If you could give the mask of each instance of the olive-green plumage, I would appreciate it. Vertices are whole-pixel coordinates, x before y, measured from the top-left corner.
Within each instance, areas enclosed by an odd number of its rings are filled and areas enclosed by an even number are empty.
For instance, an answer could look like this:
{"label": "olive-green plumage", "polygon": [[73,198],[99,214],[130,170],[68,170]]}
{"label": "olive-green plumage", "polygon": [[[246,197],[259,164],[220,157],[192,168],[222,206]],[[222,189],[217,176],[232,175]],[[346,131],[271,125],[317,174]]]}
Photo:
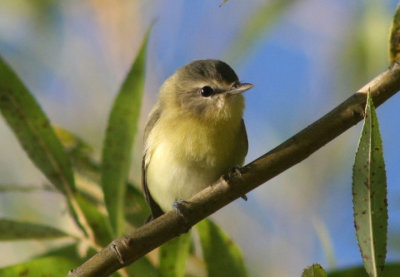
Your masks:
{"label": "olive-green plumage", "polygon": [[164,82],[160,89],[158,101],[150,113],[145,132],[145,143],[142,167],[142,178],[146,199],[151,209],[153,219],[172,208],[172,204],[177,200],[186,200],[215,181],[230,169],[243,163],[248,148],[246,131],[242,117],[244,106],[244,99],[241,93],[251,88],[252,84],[240,83],[236,74],[226,63],[218,60],[196,60],[180,68]]}

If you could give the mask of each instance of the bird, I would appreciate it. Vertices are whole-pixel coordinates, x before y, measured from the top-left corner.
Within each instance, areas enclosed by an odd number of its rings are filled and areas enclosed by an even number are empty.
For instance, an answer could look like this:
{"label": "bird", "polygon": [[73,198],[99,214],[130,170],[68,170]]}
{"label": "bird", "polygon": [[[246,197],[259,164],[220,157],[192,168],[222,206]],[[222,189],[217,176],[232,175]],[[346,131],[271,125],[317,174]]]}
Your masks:
{"label": "bird", "polygon": [[144,133],[144,147],[142,163],[142,186],[145,198],[151,213],[148,221],[152,220],[171,210],[175,201],[185,201],[189,199],[195,194],[213,183],[222,175],[243,164],[248,148],[248,141],[245,125],[243,120],[244,100],[242,93],[253,87],[251,83],[242,83],[232,68],[226,63],[220,60],[211,59],[193,61],[179,68],[161,85],[156,103],[149,114]]}

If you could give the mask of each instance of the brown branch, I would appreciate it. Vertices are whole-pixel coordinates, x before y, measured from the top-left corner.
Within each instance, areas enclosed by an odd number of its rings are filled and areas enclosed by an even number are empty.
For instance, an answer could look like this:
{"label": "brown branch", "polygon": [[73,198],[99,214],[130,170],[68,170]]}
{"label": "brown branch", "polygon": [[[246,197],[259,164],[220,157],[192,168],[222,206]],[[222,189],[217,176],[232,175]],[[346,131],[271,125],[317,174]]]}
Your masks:
{"label": "brown branch", "polygon": [[83,264],[69,273],[68,277],[85,276],[107,276],[122,267],[126,266],[172,238],[187,231],[190,227],[219,209],[306,158],[327,143],[363,119],[363,113],[366,100],[366,94],[369,90],[377,107],[400,90],[400,65],[395,64],[387,70],[376,77],[356,93],[330,112],[271,151],[242,168],[240,175],[234,174],[230,176],[229,183],[222,178],[215,183],[197,194],[181,207],[184,217],[175,210],[171,211],[141,227],[129,234],[115,240]]}

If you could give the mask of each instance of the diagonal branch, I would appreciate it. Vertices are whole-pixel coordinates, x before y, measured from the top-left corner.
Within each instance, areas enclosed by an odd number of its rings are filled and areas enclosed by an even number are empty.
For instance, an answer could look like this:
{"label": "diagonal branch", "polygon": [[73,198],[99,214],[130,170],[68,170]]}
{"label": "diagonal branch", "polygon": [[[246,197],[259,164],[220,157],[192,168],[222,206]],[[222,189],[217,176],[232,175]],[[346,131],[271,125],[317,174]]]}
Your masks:
{"label": "diagonal branch", "polygon": [[180,210],[184,215],[173,210],[137,229],[131,233],[115,240],[83,264],[69,273],[68,277],[85,276],[106,276],[138,259],[150,251],[176,236],[185,232],[192,226],[204,218],[265,182],[305,159],[317,150],[363,119],[363,113],[366,101],[366,92],[370,92],[377,107],[400,90],[400,65],[396,63],[376,77],[345,101],[324,116],[277,147],[241,169],[241,174],[234,174],[230,177],[228,182],[221,178],[214,184],[208,187],[191,198],[188,202],[181,205]]}

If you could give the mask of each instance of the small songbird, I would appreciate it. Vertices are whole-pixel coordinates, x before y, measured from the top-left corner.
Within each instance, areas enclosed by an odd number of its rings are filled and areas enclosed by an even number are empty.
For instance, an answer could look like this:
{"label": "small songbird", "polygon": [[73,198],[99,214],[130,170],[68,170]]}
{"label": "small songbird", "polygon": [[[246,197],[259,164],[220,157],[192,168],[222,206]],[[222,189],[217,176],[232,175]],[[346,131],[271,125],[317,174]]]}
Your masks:
{"label": "small songbird", "polygon": [[151,220],[172,209],[173,202],[180,200],[187,200],[192,196],[214,182],[222,175],[243,163],[248,149],[248,144],[245,126],[242,117],[244,106],[243,92],[254,86],[248,83],[241,83],[232,68],[222,61],[209,59],[210,60],[196,60],[180,68],[164,82],[160,89],[158,100],[151,112],[145,130],[144,139],[145,143],[142,164],[142,183],[146,200],[151,210]]}

